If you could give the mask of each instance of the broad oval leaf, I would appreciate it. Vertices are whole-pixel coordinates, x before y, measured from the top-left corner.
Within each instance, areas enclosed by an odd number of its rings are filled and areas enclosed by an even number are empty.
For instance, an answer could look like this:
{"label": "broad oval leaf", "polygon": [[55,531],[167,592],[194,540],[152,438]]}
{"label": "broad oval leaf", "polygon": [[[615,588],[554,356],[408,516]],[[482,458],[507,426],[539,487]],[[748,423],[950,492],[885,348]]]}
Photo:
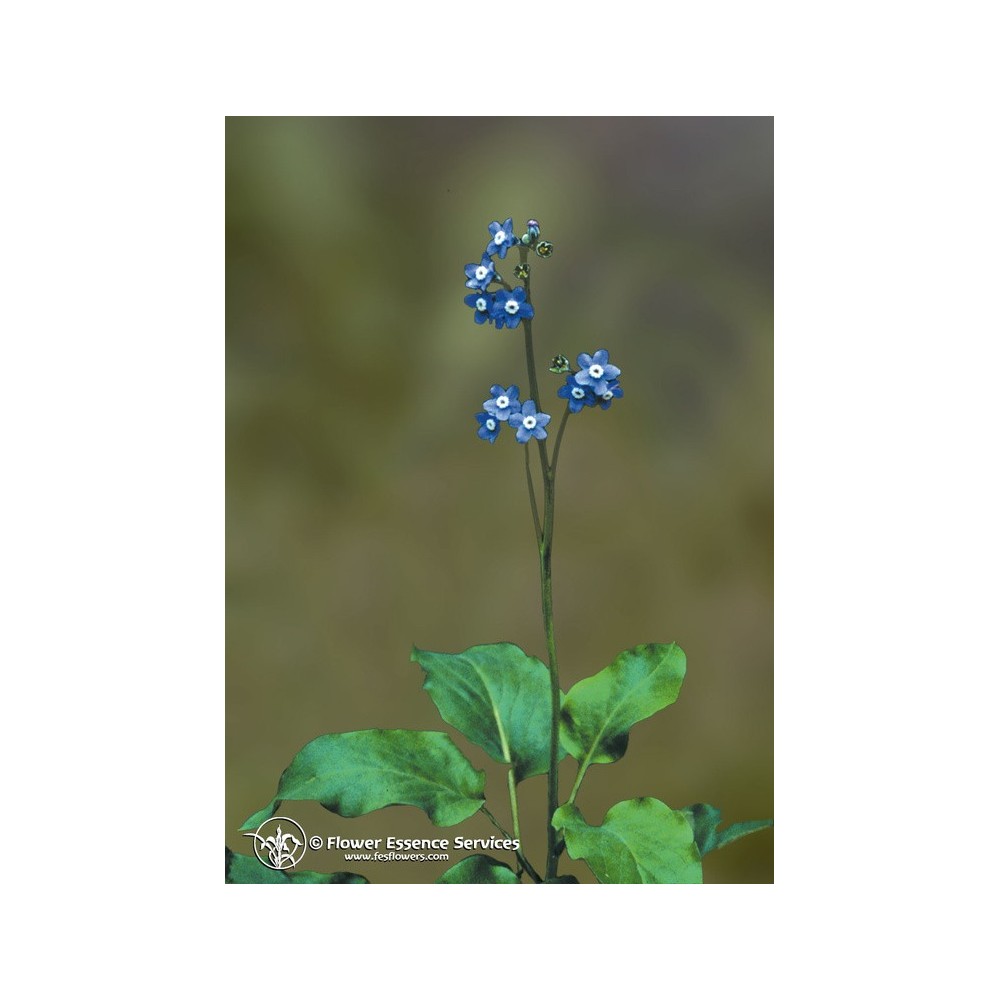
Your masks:
{"label": "broad oval leaf", "polygon": [[464,859],[448,869],[435,882],[440,884],[520,884],[520,880],[508,866],[486,855],[476,854]]}
{"label": "broad oval leaf", "polygon": [[348,872],[322,873],[310,871],[280,871],[269,868],[261,863],[255,856],[240,855],[226,848],[226,876],[225,880],[227,884],[368,884],[368,880],[360,875]]}
{"label": "broad oval leaf", "polygon": [[692,828],[696,844],[702,856],[712,851],[759,830],[765,829],[773,826],[773,819],[753,820],[732,824],[724,829],[719,829],[721,818],[721,811],[711,805],[704,803],[696,803],[681,810]]}
{"label": "broad oval leaf", "polygon": [[509,642],[474,646],[456,655],[413,649],[411,657],[427,674],[424,685],[443,719],[484,750],[495,760],[513,766],[515,781],[548,772],[551,731],[550,680],[546,665]]}
{"label": "broad oval leaf", "polygon": [[478,811],[484,803],[485,772],[476,770],[445,733],[404,730],[369,730],[320,736],[302,748],[280,778],[275,798],[265,807],[247,819],[241,830],[256,829],[264,820],[273,816],[283,800],[313,800],[343,817],[357,817],[389,805],[411,805],[422,809],[436,826],[457,825]]}
{"label": "broad oval leaf", "polygon": [[584,766],[594,763],[611,763],[621,758],[627,749],[630,727],[676,701],[686,671],[686,656],[677,643],[641,645],[620,653],[613,663],[595,675],[579,682],[571,688],[564,701],[561,714],[561,741],[568,752]]}
{"label": "broad oval leaf", "polygon": [[692,829],[684,815],[654,798],[638,798],[618,803],[610,809],[601,825],[589,826],[575,805],[565,805],[556,810],[552,825],[563,832],[569,857],[585,860],[600,883],[613,884],[653,883],[661,884],[702,883],[701,859],[694,841]]}

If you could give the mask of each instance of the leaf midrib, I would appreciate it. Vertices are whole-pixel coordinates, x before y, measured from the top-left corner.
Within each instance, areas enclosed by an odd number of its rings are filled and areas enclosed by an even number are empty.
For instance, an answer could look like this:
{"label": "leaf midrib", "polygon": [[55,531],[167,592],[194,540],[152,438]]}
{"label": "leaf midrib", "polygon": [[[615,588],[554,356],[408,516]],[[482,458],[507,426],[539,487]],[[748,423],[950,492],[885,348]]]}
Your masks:
{"label": "leaf midrib", "polygon": [[499,715],[497,703],[486,679],[476,663],[469,661],[486,692],[489,704],[496,724],[505,764],[512,765],[510,747],[505,729]]}
{"label": "leaf midrib", "polygon": [[[510,746],[507,732],[502,722],[498,709],[498,705],[487,679],[476,662],[470,658],[463,657],[458,660],[470,667],[479,681],[485,695],[484,699],[489,706],[495,723],[504,764],[512,765]],[[457,678],[462,679],[462,674],[458,671],[454,671]]]}

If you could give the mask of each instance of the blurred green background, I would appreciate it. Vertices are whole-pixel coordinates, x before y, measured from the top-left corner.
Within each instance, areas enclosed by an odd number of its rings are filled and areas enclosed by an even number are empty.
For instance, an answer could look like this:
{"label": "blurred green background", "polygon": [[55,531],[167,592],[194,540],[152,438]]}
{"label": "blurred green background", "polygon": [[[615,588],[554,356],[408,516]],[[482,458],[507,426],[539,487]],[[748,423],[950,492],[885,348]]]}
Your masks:
{"label": "blurred green background", "polygon": [[[476,438],[474,417],[493,382],[526,384],[522,333],[475,325],[464,299],[464,264],[479,260],[492,220],[537,218],[556,253],[530,262],[543,408],[557,415],[559,377],[544,372],[551,355],[608,348],[626,394],[607,411],[587,410],[569,420],[560,460],[554,548],[555,609],[563,690],[637,643],[678,641],[688,654],[688,674],[678,703],[634,728],[625,759],[589,770],[577,804],[593,824],[618,800],[650,794],[676,808],[701,800],[722,808],[724,822],[773,816],[772,439],[773,119],[689,118],[231,118],[227,120],[227,845],[249,854],[238,826],[272,796],[280,773],[303,743],[323,733],[368,728],[446,729],[486,776],[494,813],[507,818],[502,769],[441,722],[409,657],[411,645],[445,652],[505,639],[544,659],[536,556],[520,448],[508,432],[492,447]],[[481,817],[442,831],[409,806],[349,821],[308,803],[289,803],[281,810],[321,836],[490,836],[493,828]],[[765,830],[706,857],[705,882],[773,882],[773,833]],[[309,852],[308,868],[357,870],[376,882],[431,882],[449,863],[345,865],[341,856]],[[537,776],[519,786],[525,849],[538,866],[544,842],[545,781]],[[564,859],[560,870],[593,882],[584,864]],[[576,768],[568,759],[561,772],[565,798]]]}

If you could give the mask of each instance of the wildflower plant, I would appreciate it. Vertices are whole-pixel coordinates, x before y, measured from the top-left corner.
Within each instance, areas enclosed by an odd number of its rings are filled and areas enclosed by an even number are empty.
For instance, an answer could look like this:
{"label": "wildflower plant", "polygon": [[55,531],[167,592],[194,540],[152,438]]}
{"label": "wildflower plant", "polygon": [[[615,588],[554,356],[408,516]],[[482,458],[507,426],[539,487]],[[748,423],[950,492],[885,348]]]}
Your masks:
{"label": "wildflower plant", "polygon": [[[501,835],[496,848],[514,853],[511,864],[481,853],[464,858],[441,875],[440,883],[562,883],[578,881],[558,871],[562,854],[585,862],[600,883],[701,883],[703,855],[772,823],[761,819],[720,828],[721,811],[703,802],[675,810],[654,796],[620,801],[592,824],[576,803],[589,768],[618,762],[627,751],[631,727],[676,702],[686,671],[686,655],[677,643],[646,643],[622,651],[609,665],[563,692],[560,685],[553,603],[552,563],[556,478],[562,441],[570,419],[589,409],[607,410],[624,395],[621,372],[605,346],[576,354],[576,368],[564,354],[553,357],[547,370],[563,380],[554,396],[563,406],[553,438],[552,414],[544,412],[533,343],[532,259],[547,260],[555,246],[541,239],[541,225],[532,218],[518,239],[511,219],[488,223],[489,238],[478,262],[465,264],[465,304],[472,308],[475,324],[492,326],[523,341],[527,379],[526,398],[517,384],[494,383],[475,418],[477,437],[493,445],[504,434],[523,447],[527,493],[538,554],[545,662],[506,642],[473,646],[457,654],[413,648],[411,657],[425,673],[423,686],[445,722],[506,768],[507,829],[487,805],[485,779],[447,733],[381,729],[322,735],[304,746],[283,773],[272,801],[245,821],[242,830],[254,830],[275,814],[284,800],[313,800],[343,817],[358,817],[392,805],[412,805],[424,811],[435,826],[452,827],[481,812]],[[518,786],[538,774],[547,776],[547,817],[542,857],[539,836],[528,850],[520,825]],[[355,882],[368,880],[350,873],[275,873],[227,851],[227,881]],[[566,795],[559,788],[559,763],[568,755],[578,763],[575,778]],[[510,284],[499,270],[512,249],[518,250]],[[533,452],[538,470],[539,494],[532,469]]]}

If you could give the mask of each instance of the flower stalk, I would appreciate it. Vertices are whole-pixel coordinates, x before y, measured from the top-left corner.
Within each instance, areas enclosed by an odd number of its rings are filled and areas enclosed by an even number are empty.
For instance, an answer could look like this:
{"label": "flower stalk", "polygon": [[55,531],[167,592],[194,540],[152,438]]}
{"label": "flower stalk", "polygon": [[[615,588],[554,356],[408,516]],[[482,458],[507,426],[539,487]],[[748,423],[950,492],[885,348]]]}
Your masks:
{"label": "flower stalk", "polygon": [[[542,473],[543,495],[543,515],[541,535],[538,540],[543,624],[546,640],[550,680],[551,718],[547,814],[547,843],[546,880],[556,877],[558,865],[557,836],[551,821],[559,805],[559,716],[561,700],[553,610],[552,545],[555,505],[555,468],[549,464],[546,442],[542,438],[538,443]],[[529,385],[532,400],[539,400],[537,373],[530,319],[524,319],[525,347]],[[527,483],[536,522],[535,498],[529,468]],[[530,304],[530,271],[524,277],[525,301]],[[518,248],[522,264],[526,264],[528,249],[522,246]],[[559,433],[560,443],[565,419]]]}
{"label": "flower stalk", "polygon": [[[540,400],[532,327],[535,311],[531,299],[531,268],[527,261],[530,250],[543,259],[552,255],[552,243],[541,241],[538,221],[529,219],[527,232],[519,240],[513,235],[512,219],[489,224],[490,240],[479,263],[466,264],[466,286],[475,290],[464,299],[473,310],[476,324],[491,324],[501,331],[522,327],[530,398],[521,401],[517,386],[494,385],[481,413],[476,414],[479,437],[493,444],[505,423],[514,431],[517,442],[525,446],[525,473],[539,558],[542,618],[547,652],[550,687],[550,722],[548,774],[546,881],[556,877],[563,841],[551,822],[559,806],[559,765],[561,697],[554,618],[552,560],[554,527],[556,467],[568,417],[586,407],[608,408],[622,393],[617,380],[621,370],[611,364],[606,349],[578,356],[579,371],[572,371],[568,359],[561,355],[554,357],[549,370],[567,377],[557,396],[567,399],[550,461],[547,440],[550,415],[539,410]],[[513,273],[522,284],[511,287],[496,271],[494,257],[501,259],[516,246],[519,258]],[[537,442],[542,490],[540,510],[527,447],[533,439]],[[519,833],[516,800],[512,783],[510,791],[515,833]],[[570,800],[574,799],[586,768],[581,769]],[[503,291],[489,291],[498,284]]]}

